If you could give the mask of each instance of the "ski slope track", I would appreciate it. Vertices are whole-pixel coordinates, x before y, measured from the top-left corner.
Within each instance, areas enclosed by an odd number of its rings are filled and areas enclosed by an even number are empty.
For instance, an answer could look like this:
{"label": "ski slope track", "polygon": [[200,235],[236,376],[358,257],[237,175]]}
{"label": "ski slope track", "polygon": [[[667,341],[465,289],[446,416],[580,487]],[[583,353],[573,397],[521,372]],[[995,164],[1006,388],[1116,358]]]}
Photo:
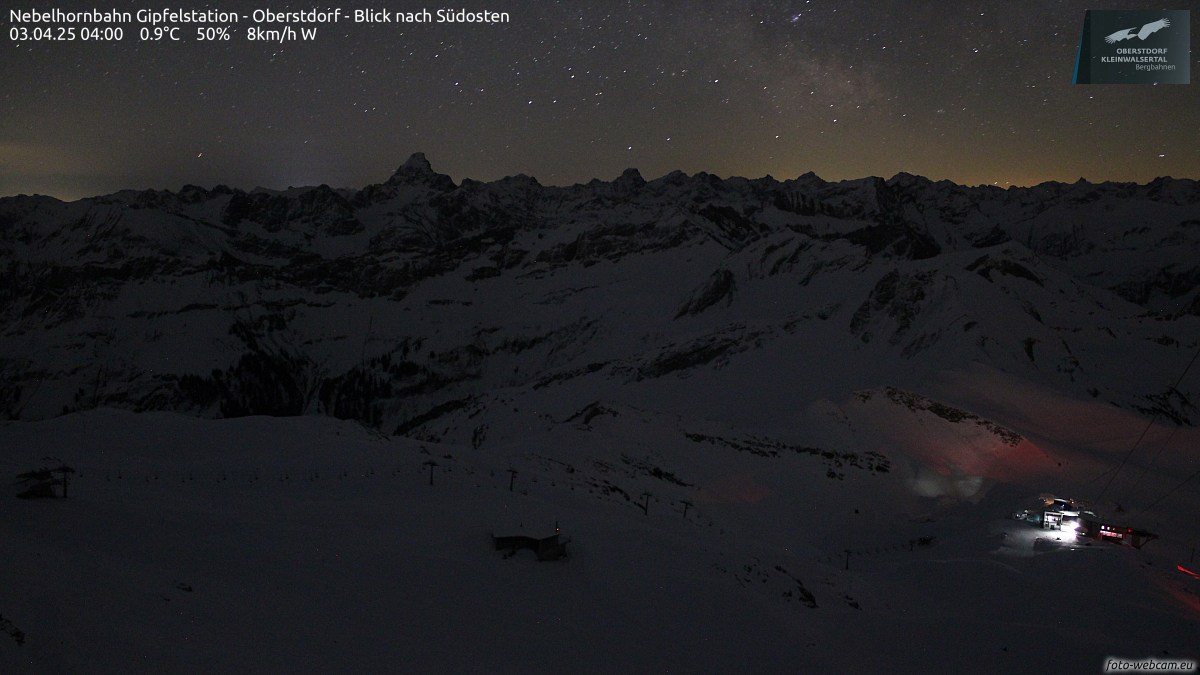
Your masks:
{"label": "ski slope track", "polygon": [[[76,469],[67,499],[20,500],[0,494],[0,672],[804,672],[1099,671],[1108,656],[1200,659],[1200,583],[1175,566],[1196,570],[1200,482],[1180,483],[1200,467],[1200,366],[1184,371],[1200,347],[1200,184],[1163,177],[1147,185],[1083,182],[1008,189],[968,187],[906,175],[829,183],[810,173],[789,181],[672,174],[647,182],[632,168],[613,181],[549,188],[526,176],[456,183],[416,153],[387,182],[362,188],[134,190],[67,203],[36,195],[0,198],[0,479],[61,461]],[[1160,536],[1141,550],[1064,537],[1009,518],[1047,494],[1085,499],[1102,515]],[[496,550],[490,535],[554,533],[568,539],[566,559],[540,562],[532,551]]]}

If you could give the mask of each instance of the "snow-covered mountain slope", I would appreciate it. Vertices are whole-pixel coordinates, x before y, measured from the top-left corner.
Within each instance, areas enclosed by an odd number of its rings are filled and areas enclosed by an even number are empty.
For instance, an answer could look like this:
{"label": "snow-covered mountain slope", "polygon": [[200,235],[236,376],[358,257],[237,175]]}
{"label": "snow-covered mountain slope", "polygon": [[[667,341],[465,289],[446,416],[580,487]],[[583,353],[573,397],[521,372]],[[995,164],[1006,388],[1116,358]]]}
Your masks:
{"label": "snow-covered mountain slope", "polygon": [[0,199],[4,329],[0,339],[0,413],[11,419],[38,419],[95,406],[182,410],[207,415],[323,413],[362,421],[387,431],[412,428],[441,406],[511,388],[562,387],[579,380],[590,390],[674,388],[696,371],[733,373],[714,392],[733,399],[759,363],[786,375],[802,401],[872,386],[921,384],[930,370],[956,369],[978,362],[1060,389],[1191,423],[1199,416],[1190,396],[1166,388],[1197,343],[1200,283],[1200,187],[1193,181],[1160,180],[1148,185],[1046,184],[1026,189],[966,188],[911,176],[830,183],[810,175],[786,182],[672,174],[647,183],[632,169],[613,182],[549,189],[526,177],[457,186],[415,154],[387,182],[355,192],[322,187],[277,193],[187,187],[179,192],[127,192],[65,204],[41,196]]}
{"label": "snow-covered mountain slope", "polygon": [[[627,407],[591,406],[553,429],[529,432],[524,443],[490,449],[383,436],[353,423],[320,417],[205,420],[170,414],[102,410],[0,426],[0,471],[10,475],[40,462],[47,451],[78,460],[68,500],[8,501],[0,526],[6,561],[0,568],[0,667],[5,673],[282,671],[591,672],[860,672],[882,668],[894,672],[1007,672],[1032,666],[1057,672],[1101,668],[1107,656],[1196,658],[1200,585],[1173,568],[1176,558],[1156,541],[1142,551],[1102,544],[1083,545],[1006,518],[1012,504],[1034,497],[1029,479],[1078,486],[1069,469],[1034,462],[995,489],[977,492],[975,503],[927,498],[930,478],[912,475],[909,456],[826,456],[791,442],[739,434],[735,428]],[[942,410],[930,415],[925,400],[887,389],[855,399],[868,409],[846,411],[853,422],[896,414],[868,408],[888,405],[934,428],[948,461],[956,444],[1011,443],[1010,433]],[[495,550],[490,534],[553,532],[569,538],[566,560],[539,563],[532,551]]]}
{"label": "snow-covered mountain slope", "polygon": [[[0,419],[0,466],[12,476],[51,454],[81,469],[77,497],[50,505],[21,503],[4,525],[24,546],[11,580],[58,556],[63,575],[90,573],[105,581],[57,624],[74,591],[40,575],[37,589],[0,598],[0,614],[29,636],[30,650],[5,652],[55,670],[139,649],[149,670],[189,663],[165,648],[193,627],[199,670],[226,668],[211,646],[226,641],[272,670],[302,661],[371,665],[422,644],[435,645],[417,665],[470,663],[444,632],[454,621],[491,658],[534,668],[549,653],[567,654],[580,669],[752,669],[793,661],[805,670],[896,669],[911,621],[922,646],[1000,631],[984,657],[972,639],[923,658],[918,667],[1016,663],[1038,653],[1071,670],[1109,653],[1184,653],[1197,624],[1196,591],[1174,570],[1194,546],[1198,490],[1168,491],[1198,466],[1200,370],[1180,379],[1200,344],[1200,185],[1164,178],[1149,184],[1046,184],[1024,189],[969,188],[907,175],[830,183],[810,174],[784,182],[674,173],[648,182],[632,169],[613,181],[549,188],[526,176],[457,185],[415,154],[387,182],[360,190],[185,188],[178,192],[126,192],[68,203],[42,197],[0,198]],[[998,520],[1046,492],[1076,497],[1161,535],[1148,550],[1060,546]],[[565,571],[512,572],[486,550],[488,523],[507,508],[571,523],[580,545]],[[139,581],[156,575],[225,590],[145,640],[128,638],[131,626],[158,624],[173,591]],[[48,533],[58,512],[77,532],[128,519],[125,539],[77,543]],[[1125,634],[1103,620],[1097,584],[1123,595],[1116,608],[1142,626]],[[218,624],[242,593],[257,610],[242,632]],[[95,612],[133,594],[129,624],[92,624]],[[32,643],[84,630],[85,651]],[[1055,590],[1071,584],[1064,606],[1087,619],[1063,623]],[[444,490],[423,491],[430,460]],[[214,546],[214,566],[203,566],[198,540]],[[1002,594],[996,618],[972,613]],[[837,661],[860,640],[877,648]],[[865,561],[845,575],[845,550]],[[160,547],[135,538],[141,529],[163,539]],[[507,493],[511,468],[523,489]],[[280,633],[255,641],[264,624]]]}

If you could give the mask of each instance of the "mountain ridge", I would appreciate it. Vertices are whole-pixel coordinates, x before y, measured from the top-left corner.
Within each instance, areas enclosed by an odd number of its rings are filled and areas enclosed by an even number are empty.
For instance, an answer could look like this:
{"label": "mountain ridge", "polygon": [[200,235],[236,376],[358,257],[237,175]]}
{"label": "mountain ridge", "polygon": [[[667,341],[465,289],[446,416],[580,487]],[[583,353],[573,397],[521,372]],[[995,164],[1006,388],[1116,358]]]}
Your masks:
{"label": "mountain ridge", "polygon": [[[491,181],[481,181],[467,177],[457,184],[449,175],[437,173],[425,153],[419,151],[411,154],[384,183],[370,184],[359,189],[345,187],[333,188],[327,184],[289,187],[285,189],[258,187],[246,191],[219,183],[210,189],[194,184],[186,184],[176,191],[165,189],[125,189],[115,192],[65,201],[49,195],[22,193],[0,197],[4,199],[24,198],[48,199],[65,203],[130,196],[159,195],[229,194],[234,192],[280,194],[295,194],[323,187],[342,194],[359,193],[372,187],[406,181],[432,179],[449,189],[472,185],[492,185],[516,179],[531,181],[540,187],[564,190],[582,187],[619,184],[626,179],[641,184],[667,182],[677,182],[681,179],[692,179],[786,185],[857,185],[865,182],[886,185],[933,185],[971,191],[1023,192],[1049,188],[1105,187],[1142,188],[1157,192],[1181,184],[1184,190],[1197,190],[1198,179],[1159,176],[1145,183],[1133,181],[1090,181],[1082,177],[1072,182],[1051,180],[1027,186],[1012,185],[1005,187],[989,184],[970,185],[946,179],[934,179],[902,170],[889,177],[876,175],[829,181],[810,170],[794,178],[781,180],[768,175],[757,178],[734,176],[723,179],[704,171],[690,175],[677,169],[647,181],[636,167],[629,167],[611,182],[596,177],[585,183],[557,186],[542,186],[536,177],[520,174],[502,177]],[[1200,199],[1200,195],[1192,195],[1191,199]]]}
{"label": "mountain ridge", "polygon": [[[1199,419],[1188,391],[1178,401],[1163,394],[1200,318],[1200,187],[1191,180],[1160,179],[1150,183],[1048,183],[1030,188],[965,187],[906,174],[829,183],[810,173],[787,181],[673,173],[648,181],[632,168],[613,181],[551,188],[528,176],[456,184],[416,152],[387,181],[355,191],[320,186],[277,192],[186,186],[179,191],[124,191],[69,203],[40,197],[0,198],[0,240],[7,328],[0,336],[0,417],[41,418],[97,406],[180,410],[210,416],[319,413],[350,417],[387,431],[418,429],[417,421],[457,401],[494,401],[496,387],[536,391],[652,383],[681,387],[697,371],[725,372],[731,392],[750,385],[726,365],[752,363],[774,343],[803,348],[857,372],[864,358],[879,372],[874,379],[855,373],[837,396],[869,386],[909,387],[912,368],[961,369],[978,362],[1084,396],[1194,424]],[[1146,377],[1131,379],[1106,372],[1114,353],[1144,365]]]}

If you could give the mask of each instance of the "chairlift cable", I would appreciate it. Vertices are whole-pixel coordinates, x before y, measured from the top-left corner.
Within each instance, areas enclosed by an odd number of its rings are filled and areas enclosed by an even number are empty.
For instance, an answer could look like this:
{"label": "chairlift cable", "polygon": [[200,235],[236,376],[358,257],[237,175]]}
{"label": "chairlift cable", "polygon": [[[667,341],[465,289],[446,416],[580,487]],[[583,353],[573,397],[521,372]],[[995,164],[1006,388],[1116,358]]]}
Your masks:
{"label": "chairlift cable", "polygon": [[1116,477],[1120,472],[1157,419],[1158,413],[1156,412],[1151,418],[1137,440],[1123,458],[1116,468],[1111,473],[1107,482],[1095,501],[1098,504]]}
{"label": "chairlift cable", "polygon": [[[1089,444],[1093,445],[1097,443],[1106,442],[1111,442],[1120,441],[1137,438],[1138,434],[1129,434],[1131,435],[1115,437],[1111,436],[1098,439],[1075,441],[1076,444]],[[1110,466],[1083,483],[1082,486],[1089,486],[1111,473],[1115,467]]]}
{"label": "chairlift cable", "polygon": [[1161,497],[1142,509],[1134,518],[1135,519],[1139,517],[1169,497],[1181,488],[1191,481],[1200,476],[1200,468],[1198,470],[1186,478]]}
{"label": "chairlift cable", "polygon": [[[1099,503],[1117,475],[1118,475],[1146,435],[1157,419],[1159,414],[1156,410],[1137,440],[1124,457],[1110,477],[1108,481],[1095,501]],[[1196,352],[1168,392],[1172,390],[1177,391],[1179,386],[1190,369],[1200,355],[1200,347]]]}
{"label": "chairlift cable", "polygon": [[1179,426],[1175,426],[1171,431],[1167,438],[1161,445],[1149,464],[1145,466],[1126,495],[1126,502],[1131,504],[1131,499],[1136,493],[1137,488],[1145,477],[1149,470],[1154,467],[1163,452],[1169,445],[1178,431]]}
{"label": "chairlift cable", "polygon": [[1112,472],[1115,467],[1110,467],[1101,472],[1089,480],[1082,484],[1085,486],[1088,486]]}

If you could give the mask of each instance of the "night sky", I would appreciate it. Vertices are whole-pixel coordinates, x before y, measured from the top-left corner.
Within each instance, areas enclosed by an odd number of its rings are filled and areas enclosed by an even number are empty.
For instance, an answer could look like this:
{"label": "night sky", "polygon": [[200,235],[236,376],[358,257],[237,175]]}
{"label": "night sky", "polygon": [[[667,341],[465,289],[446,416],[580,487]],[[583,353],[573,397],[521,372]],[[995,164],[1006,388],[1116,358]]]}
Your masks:
{"label": "night sky", "polygon": [[[927,2],[803,0],[776,1],[666,0],[657,2],[502,0],[452,6],[508,12],[512,22],[504,25],[321,25],[315,42],[248,43],[243,21],[229,42],[139,43],[132,23],[122,43],[11,41],[8,8],[44,10],[206,8],[234,11],[373,7],[417,12],[417,2],[323,5],[247,3],[43,2],[12,0],[0,16],[0,195],[37,192],[70,199],[128,188],[178,188],[184,184],[281,187],[321,184],[354,188],[385,180],[410,153],[423,150],[439,172],[486,181],[523,172],[555,186],[613,177],[634,166],[649,180],[674,170],[784,179],[812,171],[829,180],[907,172],[969,184],[1027,185],[1049,180],[1150,180],[1157,176],[1200,178],[1200,86],[1071,85],[1082,20],[1090,1]],[[1122,2],[1120,9],[1157,8],[1154,3]],[[1193,11],[1193,79],[1197,70]]]}

